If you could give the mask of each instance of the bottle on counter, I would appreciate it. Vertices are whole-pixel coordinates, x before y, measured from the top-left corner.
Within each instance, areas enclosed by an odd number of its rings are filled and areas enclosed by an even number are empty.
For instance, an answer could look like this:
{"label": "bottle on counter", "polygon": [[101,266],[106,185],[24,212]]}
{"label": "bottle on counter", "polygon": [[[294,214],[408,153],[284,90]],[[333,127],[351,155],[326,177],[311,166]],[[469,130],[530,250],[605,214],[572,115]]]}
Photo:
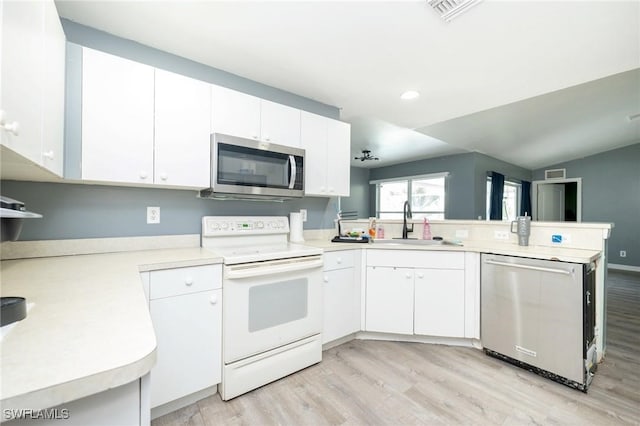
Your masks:
{"label": "bottle on counter", "polygon": [[376,222],[375,218],[370,218],[369,225],[369,231],[368,229],[369,236],[371,239],[375,239],[376,237]]}
{"label": "bottle on counter", "polygon": [[422,239],[425,240],[431,240],[432,238],[431,230],[430,228],[430,224],[426,216],[423,220],[423,230]]}
{"label": "bottle on counter", "polygon": [[384,227],[380,224],[377,229],[376,236],[379,239],[384,239]]}

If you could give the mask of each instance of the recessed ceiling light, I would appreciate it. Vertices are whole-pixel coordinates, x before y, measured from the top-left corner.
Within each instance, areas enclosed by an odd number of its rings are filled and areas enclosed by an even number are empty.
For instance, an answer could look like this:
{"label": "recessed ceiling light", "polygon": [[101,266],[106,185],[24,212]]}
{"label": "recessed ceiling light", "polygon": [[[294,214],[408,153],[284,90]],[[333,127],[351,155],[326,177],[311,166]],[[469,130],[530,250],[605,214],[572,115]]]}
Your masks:
{"label": "recessed ceiling light", "polygon": [[419,97],[420,95],[417,91],[411,90],[407,91],[406,91],[401,95],[401,99],[405,100],[409,100],[414,99]]}

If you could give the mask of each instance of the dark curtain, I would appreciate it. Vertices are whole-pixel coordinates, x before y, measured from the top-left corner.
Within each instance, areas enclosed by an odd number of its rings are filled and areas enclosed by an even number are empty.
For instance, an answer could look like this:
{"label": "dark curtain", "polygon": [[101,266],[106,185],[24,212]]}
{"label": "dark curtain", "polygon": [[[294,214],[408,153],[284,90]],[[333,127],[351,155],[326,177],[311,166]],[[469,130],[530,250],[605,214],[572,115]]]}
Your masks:
{"label": "dark curtain", "polygon": [[531,182],[525,181],[521,181],[521,199],[520,216],[532,216],[531,190]]}
{"label": "dark curtain", "polygon": [[490,220],[502,220],[502,207],[504,191],[504,182],[505,178],[502,174],[495,172],[491,172],[491,183],[490,206]]}

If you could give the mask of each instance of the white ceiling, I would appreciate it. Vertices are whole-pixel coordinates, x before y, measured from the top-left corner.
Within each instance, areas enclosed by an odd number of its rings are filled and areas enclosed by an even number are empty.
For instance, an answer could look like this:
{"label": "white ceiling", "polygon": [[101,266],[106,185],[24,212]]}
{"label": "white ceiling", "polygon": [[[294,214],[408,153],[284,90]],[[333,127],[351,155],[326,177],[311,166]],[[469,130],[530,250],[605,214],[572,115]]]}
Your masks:
{"label": "white ceiling", "polygon": [[[640,68],[640,1],[492,1],[486,0],[448,24],[424,0],[406,1],[118,1],[56,1],[60,15],[65,18],[257,81],[341,108],[341,118],[352,123],[352,154],[369,147],[381,162],[352,162],[357,166],[377,166],[467,151],[478,151],[532,169],[630,144],[628,131],[611,132],[626,115],[640,113],[640,100],[631,96],[618,103],[617,95],[640,92],[639,79],[627,78],[625,89],[602,80],[598,90],[602,97],[615,102],[615,108],[607,109],[607,101],[597,105],[583,104],[601,99],[579,94],[584,83]],[[399,94],[408,89],[418,90],[422,96],[412,101],[400,101]],[[549,108],[549,101],[563,103],[565,108]],[[563,89],[580,85],[565,93]]]}

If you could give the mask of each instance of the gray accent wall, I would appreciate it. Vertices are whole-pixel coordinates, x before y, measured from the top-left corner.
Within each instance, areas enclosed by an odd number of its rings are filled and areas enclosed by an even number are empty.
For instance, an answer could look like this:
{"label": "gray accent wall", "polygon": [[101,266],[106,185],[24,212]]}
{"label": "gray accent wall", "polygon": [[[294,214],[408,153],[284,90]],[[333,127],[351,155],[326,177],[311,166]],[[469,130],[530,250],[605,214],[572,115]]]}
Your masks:
{"label": "gray accent wall", "polygon": [[[303,229],[320,229],[333,228],[338,206],[337,198],[314,198],[310,197],[282,202],[223,201],[197,198],[197,191],[59,183],[41,183],[22,181],[2,181],[2,194],[24,202],[28,210],[42,214],[42,219],[25,219],[19,241],[37,240],[171,235],[201,233],[201,216],[214,215],[248,216],[255,215],[285,215],[304,208],[308,210],[308,219]],[[146,210],[148,206],[160,206],[160,224],[146,224]]]}
{"label": "gray accent wall", "polygon": [[[567,178],[582,178],[582,221],[587,222],[610,222],[615,224],[608,245],[609,263],[640,267],[640,140],[639,143],[572,161],[553,165],[534,171],[533,176],[535,180],[544,180],[544,170],[549,169],[566,168]],[[628,256],[622,259],[619,255],[620,250],[626,250]]]}
{"label": "gray accent wall", "polygon": [[356,211],[359,218],[365,218],[371,216],[369,208],[369,202],[370,192],[369,187],[370,173],[369,169],[361,168],[351,167],[350,172],[350,197],[341,197],[340,202],[340,207],[342,211]]}
{"label": "gray accent wall", "polygon": [[[531,171],[479,153],[466,153],[429,159],[371,169],[370,174],[370,180],[388,179],[392,178],[446,172],[450,172],[446,182],[445,219],[485,219],[486,205],[486,186],[487,172],[494,171],[504,174],[508,178],[522,180],[531,180]],[[374,215],[376,199],[375,185],[370,185],[370,215]]]}

